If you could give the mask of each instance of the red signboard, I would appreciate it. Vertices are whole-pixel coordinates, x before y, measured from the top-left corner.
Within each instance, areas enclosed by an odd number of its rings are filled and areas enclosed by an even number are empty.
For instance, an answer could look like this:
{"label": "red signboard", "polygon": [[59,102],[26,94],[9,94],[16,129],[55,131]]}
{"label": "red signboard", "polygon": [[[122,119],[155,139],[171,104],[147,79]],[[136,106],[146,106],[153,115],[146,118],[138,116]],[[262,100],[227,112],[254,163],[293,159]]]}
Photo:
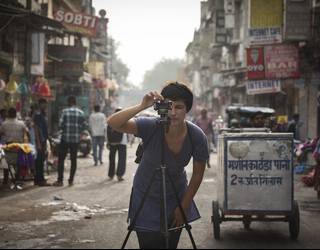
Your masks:
{"label": "red signboard", "polygon": [[265,79],[265,73],[264,56],[264,52],[263,47],[260,48],[251,48],[247,49],[247,63],[248,67],[247,76],[249,80]]}
{"label": "red signboard", "polygon": [[278,45],[276,46],[265,46],[265,62],[266,72],[265,70],[266,79],[272,79],[293,78],[300,78],[299,63],[299,57],[298,48],[294,45]]}
{"label": "red signboard", "polygon": [[97,30],[98,18],[94,16],[92,16],[82,13],[76,13],[69,11],[68,11],[61,9],[56,9],[58,10],[54,10],[54,19],[59,22],[63,23],[67,28],[73,31],[81,33],[91,37],[95,37],[96,35]]}

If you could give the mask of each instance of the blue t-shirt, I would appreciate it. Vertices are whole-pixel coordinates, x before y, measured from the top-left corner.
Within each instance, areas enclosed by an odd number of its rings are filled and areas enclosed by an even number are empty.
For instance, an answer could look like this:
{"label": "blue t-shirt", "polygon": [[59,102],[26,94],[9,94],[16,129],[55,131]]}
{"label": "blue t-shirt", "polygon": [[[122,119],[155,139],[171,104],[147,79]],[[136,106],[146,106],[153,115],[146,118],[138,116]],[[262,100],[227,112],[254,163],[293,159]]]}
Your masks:
{"label": "blue t-shirt", "polygon": [[[162,191],[161,180],[161,172],[156,170],[161,166],[161,153],[162,147],[161,132],[161,128],[158,124],[158,118],[146,118],[142,117],[136,119],[138,129],[138,133],[136,136],[142,138],[143,142],[150,141],[146,147],[140,164],[135,175],[129,213],[129,219],[132,220],[137,212],[154,173],[156,173],[155,178],[143,207],[134,226],[136,231],[149,231],[160,232],[161,211],[160,200]],[[199,127],[188,121],[188,134],[186,137],[181,150],[177,155],[172,152],[166,142],[164,146],[164,162],[167,168],[167,172],[173,180],[181,201],[186,191],[188,186],[187,175],[185,169],[188,165],[192,157],[196,161],[205,163],[209,159],[209,155],[206,136]],[[172,186],[167,177],[166,194],[168,212],[168,219],[170,224],[174,217],[174,212],[178,205]],[[194,201],[186,215],[189,223],[200,218],[200,215]]]}

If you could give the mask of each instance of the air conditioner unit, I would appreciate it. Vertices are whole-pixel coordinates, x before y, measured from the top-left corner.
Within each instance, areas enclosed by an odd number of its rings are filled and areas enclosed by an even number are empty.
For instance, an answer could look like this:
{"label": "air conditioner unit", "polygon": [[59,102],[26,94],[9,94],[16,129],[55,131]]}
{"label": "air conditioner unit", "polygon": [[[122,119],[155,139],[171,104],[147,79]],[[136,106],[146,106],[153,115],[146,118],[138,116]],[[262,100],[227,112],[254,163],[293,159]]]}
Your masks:
{"label": "air conditioner unit", "polygon": [[228,15],[234,15],[235,13],[235,4],[234,0],[225,0],[224,3],[225,14]]}

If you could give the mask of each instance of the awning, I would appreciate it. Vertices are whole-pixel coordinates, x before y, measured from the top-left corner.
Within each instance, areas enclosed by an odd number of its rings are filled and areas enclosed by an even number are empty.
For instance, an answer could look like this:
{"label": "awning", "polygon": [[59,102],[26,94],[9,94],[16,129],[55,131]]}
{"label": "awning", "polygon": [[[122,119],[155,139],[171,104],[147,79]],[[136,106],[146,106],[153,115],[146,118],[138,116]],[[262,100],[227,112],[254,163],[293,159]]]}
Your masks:
{"label": "awning", "polygon": [[32,23],[33,24],[31,25],[36,24],[40,27],[44,28],[46,27],[48,28],[61,30],[61,33],[63,29],[65,29],[64,25],[61,23],[47,17],[39,15],[32,13],[30,15],[30,19]]}
{"label": "awning", "polygon": [[13,7],[2,4],[0,4],[0,16],[9,18],[10,19],[15,22],[26,24],[30,27],[34,29],[42,31],[46,33],[62,34],[65,28],[63,24],[47,17],[36,14],[28,10],[20,8]]}

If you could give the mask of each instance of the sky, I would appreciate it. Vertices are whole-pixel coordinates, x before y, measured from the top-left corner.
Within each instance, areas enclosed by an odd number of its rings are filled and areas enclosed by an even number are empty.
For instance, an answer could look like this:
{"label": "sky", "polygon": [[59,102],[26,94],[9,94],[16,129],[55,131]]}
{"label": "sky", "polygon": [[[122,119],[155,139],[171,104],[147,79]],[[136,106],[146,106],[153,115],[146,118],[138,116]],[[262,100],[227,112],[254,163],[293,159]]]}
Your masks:
{"label": "sky", "polygon": [[129,82],[138,85],[142,82],[145,72],[152,69],[154,65],[162,59],[167,58],[171,59],[176,58],[185,58],[185,50],[187,46],[193,39],[194,30],[199,28],[200,22],[200,0],[93,0],[93,4],[96,9],[96,14],[101,9],[106,9],[109,20],[108,32],[120,45],[117,52],[122,61],[129,67],[130,73],[128,78]]}

